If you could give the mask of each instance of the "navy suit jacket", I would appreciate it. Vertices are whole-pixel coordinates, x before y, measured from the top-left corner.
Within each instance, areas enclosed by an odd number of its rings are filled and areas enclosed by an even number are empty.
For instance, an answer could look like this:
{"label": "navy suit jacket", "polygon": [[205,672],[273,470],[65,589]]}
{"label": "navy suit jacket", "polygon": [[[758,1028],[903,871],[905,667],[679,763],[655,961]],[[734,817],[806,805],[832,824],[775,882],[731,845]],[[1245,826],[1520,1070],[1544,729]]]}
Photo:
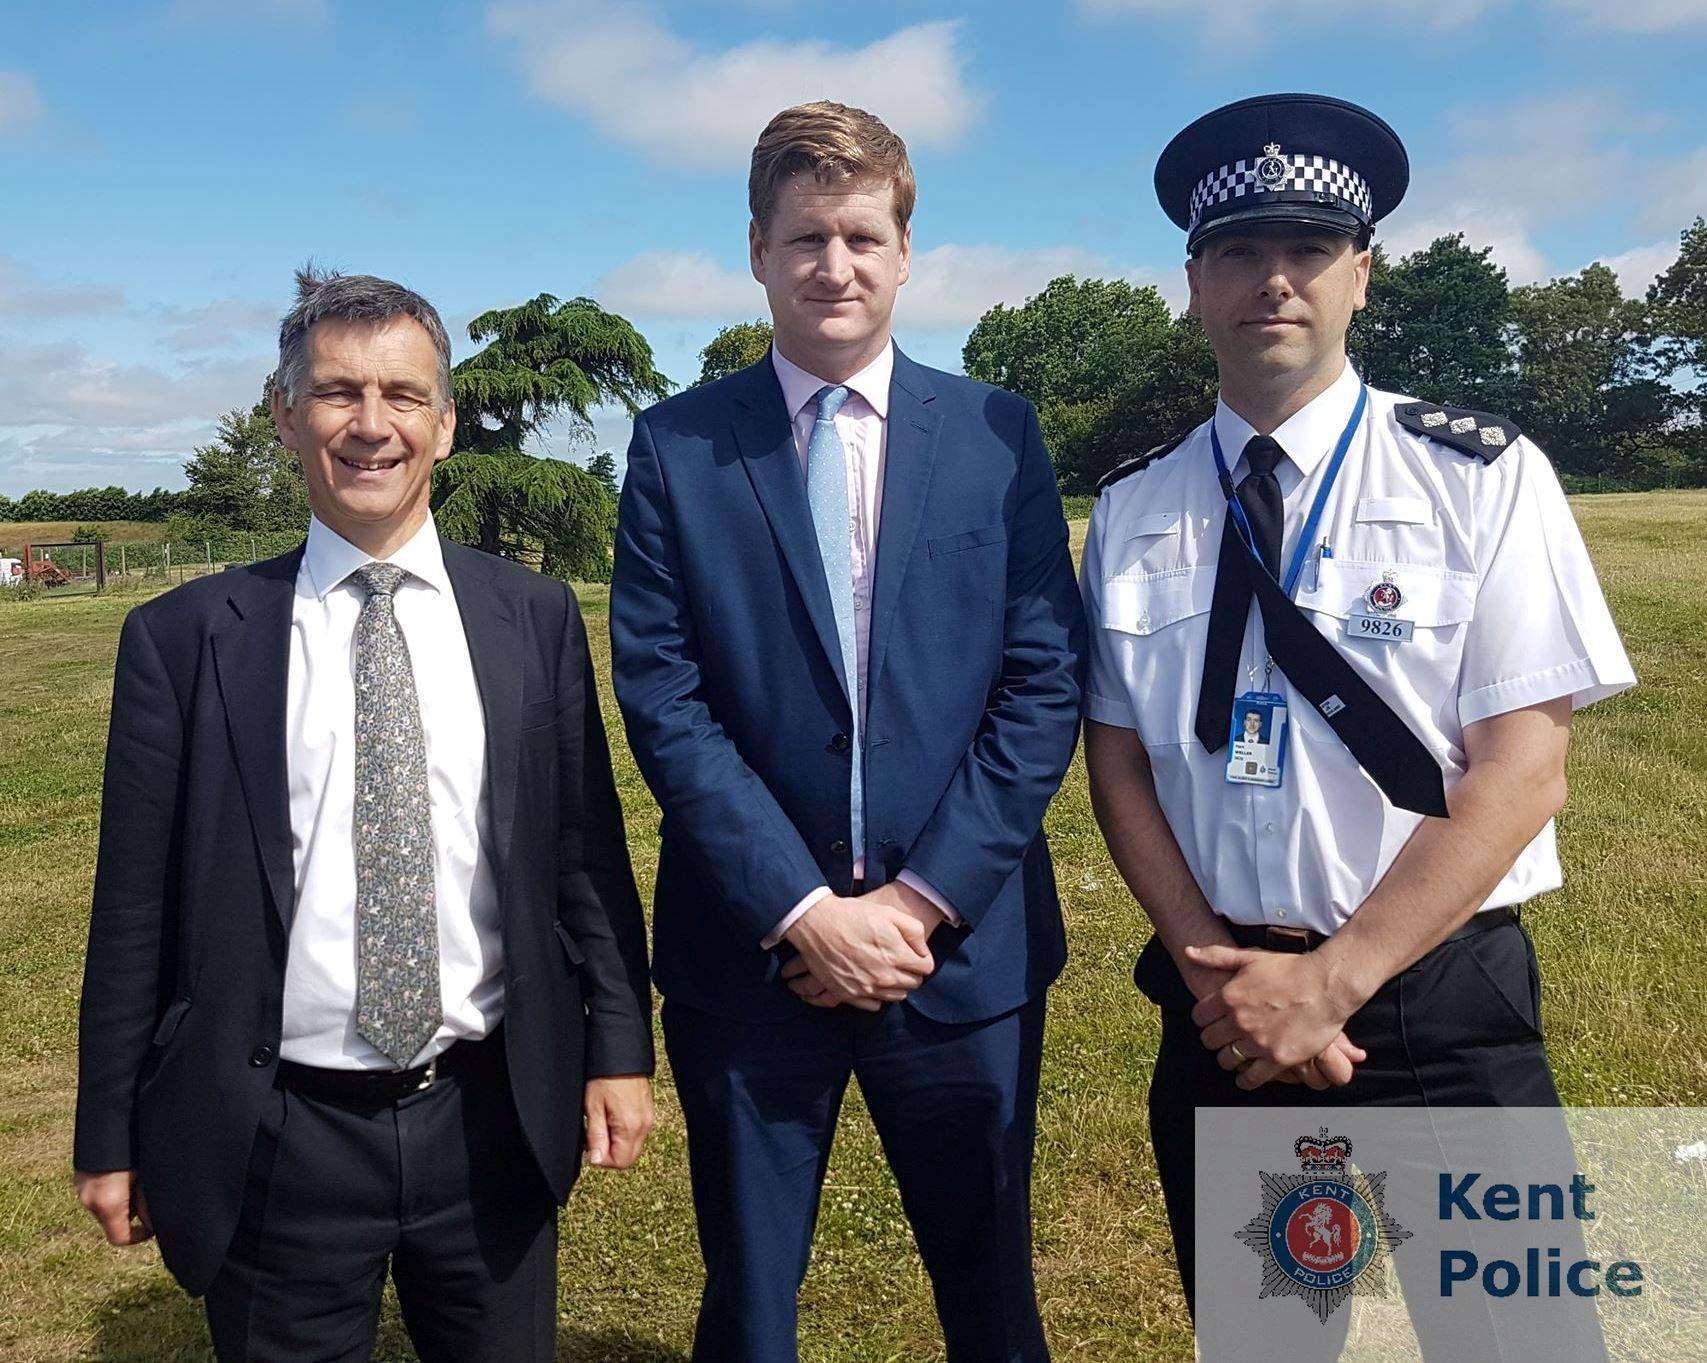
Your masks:
{"label": "navy suit jacket", "polygon": [[[655,979],[666,996],[727,1017],[780,1019],[806,1009],[779,977],[790,948],[759,945],[798,901],[820,884],[847,895],[856,854],[848,845],[851,711],[836,626],[789,416],[769,355],[754,366],[656,405],[636,421],[621,502],[611,608],[614,684],[636,760],[663,810],[662,843],[655,897]],[[1031,403],[996,388],[920,366],[896,351],[888,418],[883,497],[873,588],[865,745],[866,886],[879,886],[907,867],[942,893],[964,921],[933,936],[938,969],[908,1001],[936,1021],[967,1022],[998,1016],[1041,994],[1065,964],[1066,942],[1041,819],[1069,764],[1077,737],[1085,635],[1060,498]]]}

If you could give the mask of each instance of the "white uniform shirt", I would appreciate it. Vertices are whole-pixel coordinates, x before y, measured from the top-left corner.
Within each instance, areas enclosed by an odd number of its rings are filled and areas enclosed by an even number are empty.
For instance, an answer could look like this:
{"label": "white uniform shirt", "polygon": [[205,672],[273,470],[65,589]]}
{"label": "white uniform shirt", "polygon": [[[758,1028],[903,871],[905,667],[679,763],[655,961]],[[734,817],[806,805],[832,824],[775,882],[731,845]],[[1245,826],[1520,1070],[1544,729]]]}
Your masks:
{"label": "white uniform shirt", "polygon": [[[286,733],[289,804],[296,901],[287,956],[280,1055],[287,1060],[329,1068],[390,1069],[394,1063],[356,1033],[356,889],[352,813],[354,801],[354,634],[366,592],[349,575],[373,559],[314,519],[296,582],[289,650]],[[503,1014],[502,950],[498,904],[487,835],[485,725],[464,629],[431,518],[389,561],[408,572],[394,596],[396,618],[409,650],[425,738],[434,846],[443,1024],[413,1063],[423,1063],[458,1039],[483,1037]]]}
{"label": "white uniform shirt", "polygon": [[[1492,465],[1404,429],[1392,413],[1407,398],[1374,390],[1324,513],[1295,595],[1308,617],[1423,742],[1442,767],[1449,791],[1466,770],[1463,728],[1476,721],[1565,695],[1577,708],[1633,686],[1635,679],[1561,488],[1544,454],[1526,438],[1516,439]],[[1218,484],[1206,422],[1172,452],[1106,489],[1093,510],[1081,573],[1093,655],[1084,710],[1090,720],[1137,730],[1152,765],[1159,803],[1211,908],[1235,923],[1302,927],[1333,934],[1373,890],[1423,817],[1392,806],[1326,722],[1275,667],[1270,688],[1286,697],[1292,732],[1279,788],[1228,783],[1226,747],[1212,755],[1195,736],[1194,725],[1226,501]],[[1287,455],[1277,470],[1285,502],[1282,569],[1288,565],[1335,445],[1355,406],[1360,381],[1349,365],[1335,384],[1272,433]],[[1518,904],[1563,882],[1551,821],[1498,884],[1482,909]],[[1344,620],[1365,610],[1364,593],[1389,574],[1403,597],[1392,617],[1414,623],[1413,638],[1400,644],[1347,638]],[[1213,418],[1235,485],[1249,472],[1241,453],[1255,430],[1222,402]],[[1264,688],[1265,658],[1260,615],[1252,606],[1234,694]],[[1315,560],[1324,541],[1333,555]]]}
{"label": "white uniform shirt", "polygon": [[[850,389],[850,396],[833,419],[846,458],[858,694],[862,707],[866,704],[871,610],[885,464],[887,415],[895,352],[891,341],[871,363],[840,385]],[[816,420],[816,395],[829,383],[789,360],[773,344],[771,356],[789,414],[803,475],[806,469],[811,433]],[[760,945],[766,948],[774,946],[801,915],[831,892],[826,885],[811,892],[782,916]],[[954,910],[933,887],[909,870],[903,869],[896,878],[925,895],[953,924],[959,922]],[[864,875],[864,857],[857,853],[852,875],[857,879]]]}

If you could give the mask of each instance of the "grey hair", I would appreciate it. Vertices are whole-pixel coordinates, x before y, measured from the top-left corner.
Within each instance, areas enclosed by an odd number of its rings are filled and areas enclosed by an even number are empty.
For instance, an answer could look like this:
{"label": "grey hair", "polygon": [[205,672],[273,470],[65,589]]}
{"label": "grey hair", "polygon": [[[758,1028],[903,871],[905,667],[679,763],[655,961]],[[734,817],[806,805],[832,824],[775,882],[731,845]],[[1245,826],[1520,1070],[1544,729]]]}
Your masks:
{"label": "grey hair", "polygon": [[410,316],[426,330],[438,355],[436,406],[441,410],[450,403],[451,342],[438,312],[424,297],[397,283],[368,275],[343,275],[335,271],[319,271],[311,262],[295,272],[297,301],[280,323],[278,368],[273,382],[287,406],[296,403],[307,380],[309,330],[317,321],[334,320],[379,323]]}

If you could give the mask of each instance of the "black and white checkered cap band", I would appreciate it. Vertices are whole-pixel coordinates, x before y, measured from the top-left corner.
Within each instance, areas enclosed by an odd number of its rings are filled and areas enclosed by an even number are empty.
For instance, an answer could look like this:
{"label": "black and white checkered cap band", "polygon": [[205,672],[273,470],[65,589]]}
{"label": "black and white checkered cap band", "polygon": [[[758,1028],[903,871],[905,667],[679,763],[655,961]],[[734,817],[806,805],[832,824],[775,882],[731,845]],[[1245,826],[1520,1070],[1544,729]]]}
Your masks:
{"label": "black and white checkered cap band", "polygon": [[1207,209],[1244,196],[1271,193],[1302,192],[1326,195],[1341,202],[1368,221],[1373,217],[1372,193],[1364,178],[1337,161],[1319,155],[1293,154],[1278,157],[1286,166],[1286,177],[1271,184],[1258,179],[1257,166],[1268,157],[1245,159],[1217,169],[1204,178],[1193,191],[1190,200],[1190,230],[1196,230]]}

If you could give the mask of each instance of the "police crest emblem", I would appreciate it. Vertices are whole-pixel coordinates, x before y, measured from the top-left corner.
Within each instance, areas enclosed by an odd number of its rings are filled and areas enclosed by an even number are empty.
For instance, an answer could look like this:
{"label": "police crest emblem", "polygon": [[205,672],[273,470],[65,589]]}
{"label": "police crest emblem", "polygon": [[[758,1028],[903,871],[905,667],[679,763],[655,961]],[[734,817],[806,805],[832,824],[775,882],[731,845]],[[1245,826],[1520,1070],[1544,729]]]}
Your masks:
{"label": "police crest emblem", "polygon": [[1373,584],[1365,594],[1365,600],[1370,609],[1381,614],[1390,614],[1402,604],[1403,595],[1390,574],[1386,574],[1382,580]]}
{"label": "police crest emblem", "polygon": [[1280,154],[1280,144],[1273,141],[1265,145],[1263,156],[1255,162],[1254,174],[1260,186],[1271,191],[1280,188],[1287,178],[1288,170],[1287,163]]}
{"label": "police crest emblem", "polygon": [[1236,1236],[1263,1259],[1263,1284],[1258,1298],[1299,1296],[1323,1324],[1351,1292],[1384,1290],[1391,1252],[1413,1233],[1402,1228],[1384,1209],[1386,1172],[1371,1174],[1346,1169],[1353,1143],[1343,1137],[1331,1137],[1323,1126],[1316,1137],[1300,1137],[1293,1146],[1302,1172],[1296,1176],[1259,1172],[1264,1208]]}

